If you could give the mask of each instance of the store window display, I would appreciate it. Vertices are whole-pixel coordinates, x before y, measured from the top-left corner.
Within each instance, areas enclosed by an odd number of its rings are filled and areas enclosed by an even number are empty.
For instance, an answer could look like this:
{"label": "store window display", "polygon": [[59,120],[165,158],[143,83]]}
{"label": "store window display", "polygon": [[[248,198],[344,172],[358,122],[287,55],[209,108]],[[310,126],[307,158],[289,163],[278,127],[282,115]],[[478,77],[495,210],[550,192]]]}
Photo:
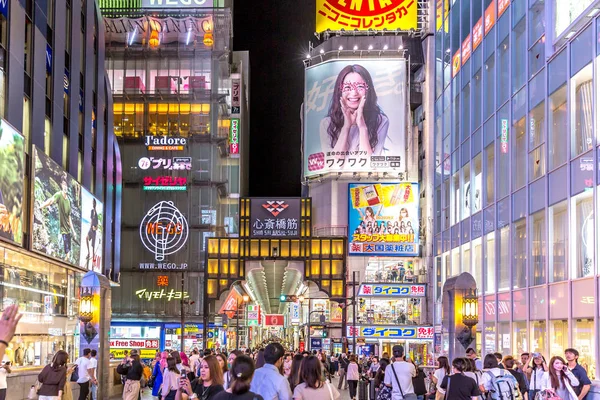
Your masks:
{"label": "store window display", "polygon": [[378,258],[369,259],[365,273],[365,282],[387,282],[410,283],[417,283],[419,272],[412,260],[405,260]]}
{"label": "store window display", "polygon": [[421,323],[422,307],[422,300],[415,298],[398,298],[393,300],[360,298],[357,316],[357,323],[363,325],[367,324],[372,325],[374,324],[379,325],[387,324],[400,325],[416,325]]}

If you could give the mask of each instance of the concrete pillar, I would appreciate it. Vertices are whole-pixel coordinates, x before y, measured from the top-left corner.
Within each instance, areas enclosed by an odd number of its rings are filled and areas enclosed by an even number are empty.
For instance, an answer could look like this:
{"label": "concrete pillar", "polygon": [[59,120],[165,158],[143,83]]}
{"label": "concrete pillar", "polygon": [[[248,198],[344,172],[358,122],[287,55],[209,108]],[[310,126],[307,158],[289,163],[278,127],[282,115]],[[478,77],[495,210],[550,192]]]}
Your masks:
{"label": "concrete pillar", "polygon": [[99,382],[98,393],[98,399],[105,400],[109,399],[110,362],[109,359],[109,339],[111,316],[111,290],[109,280],[103,275],[90,271],[84,275],[81,282],[80,293],[80,314],[79,312],[80,351],[81,355],[84,348],[96,349],[98,362],[97,373],[97,377]]}
{"label": "concrete pillar", "polygon": [[444,282],[442,297],[442,334],[444,338],[441,343],[448,343],[449,347],[447,350],[450,362],[456,357],[464,357],[466,349],[470,347],[476,348],[476,337],[473,328],[469,328],[464,325],[462,321],[462,303],[463,293],[468,290],[476,290],[476,282],[474,278],[471,274],[465,272],[459,275],[451,277]]}

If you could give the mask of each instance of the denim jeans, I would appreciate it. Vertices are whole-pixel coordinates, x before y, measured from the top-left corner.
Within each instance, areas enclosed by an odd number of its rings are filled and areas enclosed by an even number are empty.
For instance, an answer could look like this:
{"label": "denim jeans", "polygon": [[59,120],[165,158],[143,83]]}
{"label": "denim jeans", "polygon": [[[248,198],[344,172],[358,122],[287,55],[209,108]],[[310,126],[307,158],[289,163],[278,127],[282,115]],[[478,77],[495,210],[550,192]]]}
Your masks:
{"label": "denim jeans", "polygon": [[90,386],[91,399],[93,400],[97,400],[97,395],[98,385],[91,383]]}

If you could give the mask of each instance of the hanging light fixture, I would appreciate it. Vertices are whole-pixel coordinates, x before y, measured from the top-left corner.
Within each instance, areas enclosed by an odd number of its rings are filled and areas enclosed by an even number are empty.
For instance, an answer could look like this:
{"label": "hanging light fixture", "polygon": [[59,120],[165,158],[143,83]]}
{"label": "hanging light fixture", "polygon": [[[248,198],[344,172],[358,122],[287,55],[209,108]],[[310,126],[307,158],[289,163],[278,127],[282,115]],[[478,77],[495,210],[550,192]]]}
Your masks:
{"label": "hanging light fixture", "polygon": [[150,36],[149,42],[148,42],[150,47],[153,48],[154,48],[158,47],[160,42],[158,30],[152,30]]}
{"label": "hanging light fixture", "polygon": [[80,303],[79,318],[81,321],[87,324],[93,319],[94,311],[94,298],[92,290],[89,288],[82,288]]}
{"label": "hanging light fixture", "polygon": [[212,27],[209,26],[205,32],[203,40],[203,44],[207,47],[212,47],[214,43],[214,39],[212,31]]}

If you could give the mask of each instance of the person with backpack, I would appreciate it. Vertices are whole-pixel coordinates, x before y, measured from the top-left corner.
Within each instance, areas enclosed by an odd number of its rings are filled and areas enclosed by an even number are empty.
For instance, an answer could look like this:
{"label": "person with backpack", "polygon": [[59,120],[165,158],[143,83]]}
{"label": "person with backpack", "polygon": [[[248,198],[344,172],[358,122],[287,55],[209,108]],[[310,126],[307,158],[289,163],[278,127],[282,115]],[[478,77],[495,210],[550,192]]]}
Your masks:
{"label": "person with backpack", "polygon": [[562,400],[578,400],[578,397],[574,389],[574,388],[579,386],[580,383],[576,376],[568,369],[566,362],[562,357],[556,356],[551,358],[550,362],[549,371],[545,373],[545,379],[542,385],[543,391],[548,391],[552,392]]}
{"label": "person with backpack", "polygon": [[436,400],[444,400],[446,391],[440,385],[444,378],[446,376],[450,374],[450,367],[449,363],[448,358],[444,356],[439,356],[437,362],[438,360],[438,369],[436,369],[431,377],[434,383],[437,385]]}
{"label": "person with backpack", "polygon": [[502,363],[505,367],[505,369],[513,375],[517,381],[520,392],[524,400],[528,400],[528,394],[529,388],[526,377],[524,373],[515,368],[516,364],[516,360],[511,356],[505,356]]}
{"label": "person with backpack", "polygon": [[504,369],[499,368],[498,360],[494,354],[487,354],[485,357],[483,362],[484,372],[481,379],[480,390],[485,393],[488,400],[512,400],[521,399],[517,381],[514,376]]}
{"label": "person with backpack", "polygon": [[468,360],[461,358],[456,358],[452,361],[453,371],[453,375],[446,374],[438,386],[445,390],[445,399],[452,400],[478,400],[481,393],[474,380],[464,374],[468,364]]}
{"label": "person with backpack", "polygon": [[392,388],[392,393],[391,400],[417,400],[412,381],[412,378],[416,376],[416,370],[413,364],[409,363],[404,360],[404,348],[400,345],[395,345],[392,350],[393,350],[394,362],[386,367],[384,380],[385,386]]}

